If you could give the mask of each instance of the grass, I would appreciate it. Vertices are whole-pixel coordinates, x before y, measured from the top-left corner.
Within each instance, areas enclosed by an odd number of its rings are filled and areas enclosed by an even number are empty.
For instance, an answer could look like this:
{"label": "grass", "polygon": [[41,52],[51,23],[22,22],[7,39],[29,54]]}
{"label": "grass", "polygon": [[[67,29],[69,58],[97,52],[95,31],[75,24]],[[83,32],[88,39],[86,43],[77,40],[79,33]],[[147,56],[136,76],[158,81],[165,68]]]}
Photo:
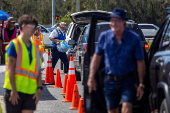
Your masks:
{"label": "grass", "polygon": [[0,102],[0,113],[2,113],[2,109],[1,104]]}

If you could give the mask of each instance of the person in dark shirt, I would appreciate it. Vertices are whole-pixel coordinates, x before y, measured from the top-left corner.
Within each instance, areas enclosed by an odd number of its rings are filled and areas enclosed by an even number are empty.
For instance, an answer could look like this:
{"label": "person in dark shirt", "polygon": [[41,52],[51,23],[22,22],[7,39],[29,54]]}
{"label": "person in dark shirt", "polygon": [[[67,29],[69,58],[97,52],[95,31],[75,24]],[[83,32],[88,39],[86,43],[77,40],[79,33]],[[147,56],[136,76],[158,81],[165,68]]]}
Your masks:
{"label": "person in dark shirt", "polygon": [[119,103],[120,105],[121,103],[122,107],[121,113],[133,113],[132,108],[134,96],[134,88],[133,71],[137,65],[139,80],[139,85],[137,89],[137,98],[139,101],[142,97],[144,93],[144,80],[145,70],[144,53],[142,45],[140,36],[134,32],[129,30],[125,28],[126,20],[127,20],[126,16],[126,12],[122,9],[118,8],[115,8],[110,16],[110,29],[101,33],[99,37],[97,46],[90,65],[90,69],[89,78],[87,84],[89,88],[89,93],[96,89],[95,74],[100,64],[102,57],[104,57],[105,67],[104,88],[103,90],[105,95],[106,105],[108,113],[119,113]]}
{"label": "person in dark shirt", "polygon": [[6,44],[7,46],[9,42],[13,39],[17,37],[19,33],[19,31],[15,26],[15,21],[13,17],[9,17],[6,24],[6,28],[1,30],[0,45],[0,52],[1,60],[1,64],[5,64],[5,50]]}

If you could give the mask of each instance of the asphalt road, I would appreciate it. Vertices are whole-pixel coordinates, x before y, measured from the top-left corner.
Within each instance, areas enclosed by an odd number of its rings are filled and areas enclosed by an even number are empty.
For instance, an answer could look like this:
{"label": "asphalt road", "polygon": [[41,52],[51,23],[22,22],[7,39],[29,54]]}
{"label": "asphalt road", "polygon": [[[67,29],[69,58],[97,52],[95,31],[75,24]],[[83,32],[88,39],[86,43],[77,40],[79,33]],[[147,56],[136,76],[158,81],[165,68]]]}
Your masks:
{"label": "asphalt road", "polygon": [[[37,106],[37,111],[36,109],[35,113],[76,113],[79,111],[77,110],[69,110],[69,107],[71,107],[72,102],[62,102],[60,101],[65,99],[64,98],[60,93],[62,93],[63,89],[64,88],[53,88],[51,87],[55,85],[44,85],[43,88],[45,89],[43,89],[41,97],[39,102]],[[79,93],[81,96],[82,98],[83,96],[83,86],[81,81],[77,81],[77,82]],[[63,86],[64,83],[64,79],[65,75],[62,70],[60,70],[60,74],[62,83]],[[44,82],[46,74],[46,70],[44,69],[42,72],[42,82]],[[59,70],[59,67],[60,61],[59,60],[54,70],[55,73],[58,68]],[[55,75],[54,78],[55,80]]]}

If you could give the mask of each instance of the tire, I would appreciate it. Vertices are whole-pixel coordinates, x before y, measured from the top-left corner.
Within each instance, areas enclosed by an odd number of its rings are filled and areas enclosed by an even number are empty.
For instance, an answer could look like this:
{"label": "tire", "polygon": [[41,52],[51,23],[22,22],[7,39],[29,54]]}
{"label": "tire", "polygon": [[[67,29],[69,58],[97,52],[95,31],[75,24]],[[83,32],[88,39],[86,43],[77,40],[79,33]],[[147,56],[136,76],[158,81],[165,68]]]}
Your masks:
{"label": "tire", "polygon": [[168,108],[167,104],[166,99],[164,99],[161,104],[160,111],[159,113],[168,113]]}
{"label": "tire", "polygon": [[77,73],[76,68],[75,69],[76,81],[81,81],[81,76],[80,72],[78,72]]}

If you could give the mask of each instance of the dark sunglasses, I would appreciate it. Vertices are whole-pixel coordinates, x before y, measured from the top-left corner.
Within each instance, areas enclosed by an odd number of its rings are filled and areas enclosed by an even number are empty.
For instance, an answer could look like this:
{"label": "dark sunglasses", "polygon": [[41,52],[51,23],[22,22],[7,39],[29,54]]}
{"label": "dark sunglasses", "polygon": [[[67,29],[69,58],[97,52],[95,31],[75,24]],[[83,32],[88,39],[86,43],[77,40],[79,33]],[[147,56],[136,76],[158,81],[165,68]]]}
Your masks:
{"label": "dark sunglasses", "polygon": [[10,22],[11,24],[15,24],[15,22]]}

